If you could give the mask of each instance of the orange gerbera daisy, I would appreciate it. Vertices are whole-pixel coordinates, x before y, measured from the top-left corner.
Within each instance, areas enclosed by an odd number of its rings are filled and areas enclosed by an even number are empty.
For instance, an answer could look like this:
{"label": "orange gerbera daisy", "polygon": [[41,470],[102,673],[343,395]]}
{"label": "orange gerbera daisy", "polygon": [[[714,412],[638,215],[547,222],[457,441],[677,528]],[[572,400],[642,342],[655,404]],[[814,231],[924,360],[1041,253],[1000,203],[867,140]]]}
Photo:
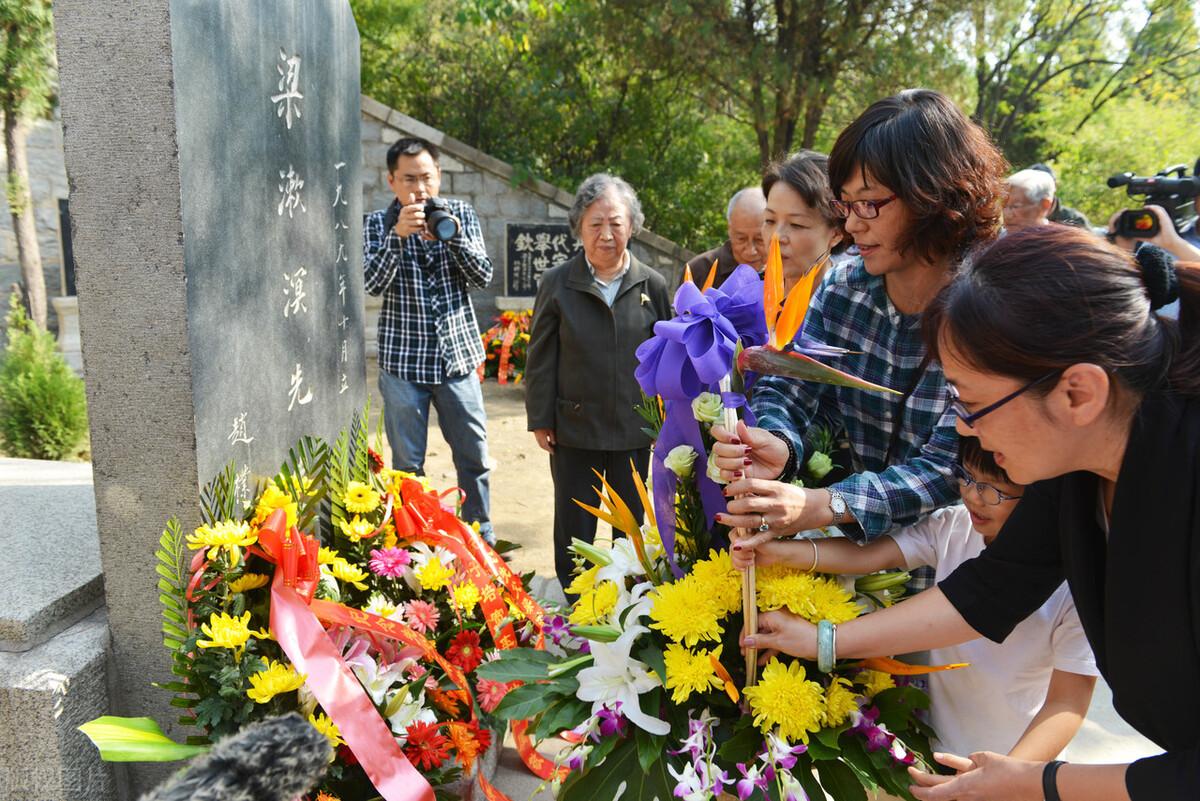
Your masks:
{"label": "orange gerbera daisy", "polygon": [[439,732],[439,725],[435,723],[417,722],[406,728],[407,742],[403,749],[405,754],[412,763],[419,768],[429,770],[440,768],[449,754],[449,740]]}

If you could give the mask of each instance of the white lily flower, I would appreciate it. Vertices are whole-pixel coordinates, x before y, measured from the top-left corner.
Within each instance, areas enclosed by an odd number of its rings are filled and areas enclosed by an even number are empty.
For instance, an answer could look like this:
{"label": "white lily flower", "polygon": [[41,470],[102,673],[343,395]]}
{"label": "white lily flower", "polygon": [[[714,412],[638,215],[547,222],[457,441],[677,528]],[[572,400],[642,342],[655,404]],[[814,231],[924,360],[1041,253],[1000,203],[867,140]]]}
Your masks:
{"label": "white lily flower", "polygon": [[407,728],[416,722],[437,723],[436,713],[424,705],[424,692],[419,693],[416,699],[409,701],[409,693],[405,690],[403,699],[397,707],[395,695],[387,707],[396,706],[395,710],[387,716],[390,727],[396,736],[398,740],[407,740]]}
{"label": "white lily flower", "polygon": [[404,681],[405,664],[401,661],[381,670],[376,662],[372,659],[368,658],[351,665],[351,669],[367,691],[376,705],[382,704],[389,690],[396,684]]}
{"label": "white lily flower", "polygon": [[641,577],[645,575],[645,571],[638,558],[633,542],[625,537],[615,538],[609,553],[612,561],[607,565],[600,567],[596,576],[596,585],[608,580],[615,581],[619,586],[623,586],[627,577]]}
{"label": "white lily flower", "polygon": [[652,734],[665,736],[670,730],[670,726],[665,720],[646,714],[640,707],[639,696],[661,685],[659,677],[645,663],[630,657],[630,651],[637,637],[650,631],[645,626],[631,625],[612,643],[590,642],[594,665],[580,671],[577,677],[580,685],[577,694],[578,699],[592,703],[592,713],[597,715],[602,708],[615,709],[620,702],[619,712],[633,724]]}

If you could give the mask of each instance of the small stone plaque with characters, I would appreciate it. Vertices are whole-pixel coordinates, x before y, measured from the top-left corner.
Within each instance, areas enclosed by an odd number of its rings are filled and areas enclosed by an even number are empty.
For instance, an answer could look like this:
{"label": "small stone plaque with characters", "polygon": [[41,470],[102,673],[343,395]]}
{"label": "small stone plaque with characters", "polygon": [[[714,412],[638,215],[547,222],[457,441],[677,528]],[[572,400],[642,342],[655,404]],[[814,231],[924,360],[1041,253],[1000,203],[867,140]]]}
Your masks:
{"label": "small stone plaque with characters", "polygon": [[506,228],[506,295],[518,297],[535,297],[541,276],[545,271],[567,260],[577,251],[577,244],[567,225],[562,223],[507,223]]}

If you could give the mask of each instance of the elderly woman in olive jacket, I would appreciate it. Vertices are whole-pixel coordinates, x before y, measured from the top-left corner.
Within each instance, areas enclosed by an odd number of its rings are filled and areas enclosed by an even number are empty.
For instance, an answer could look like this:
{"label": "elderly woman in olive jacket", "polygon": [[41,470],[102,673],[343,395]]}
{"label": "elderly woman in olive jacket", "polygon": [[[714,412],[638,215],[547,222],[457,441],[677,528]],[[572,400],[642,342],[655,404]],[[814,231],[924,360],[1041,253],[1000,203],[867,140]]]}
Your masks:
{"label": "elderly woman in olive jacket", "polygon": [[639,519],[642,514],[630,471],[631,460],[644,477],[648,465],[650,440],[635,409],[642,397],[634,376],[636,348],[652,334],[654,322],[673,316],[666,281],[660,274],[638,261],[627,248],[630,238],[639,231],[644,218],[635,192],[623,179],[600,173],[582,181],[569,214],[572,232],[582,244],[583,252],[547,271],[541,279],[535,303],[525,376],[528,428],[548,454],[555,487],[554,541],[556,572],[564,588],[570,584],[573,564],[569,547],[573,537],[592,542],[598,521],[573,501],[596,502],[594,469],[602,473]]}

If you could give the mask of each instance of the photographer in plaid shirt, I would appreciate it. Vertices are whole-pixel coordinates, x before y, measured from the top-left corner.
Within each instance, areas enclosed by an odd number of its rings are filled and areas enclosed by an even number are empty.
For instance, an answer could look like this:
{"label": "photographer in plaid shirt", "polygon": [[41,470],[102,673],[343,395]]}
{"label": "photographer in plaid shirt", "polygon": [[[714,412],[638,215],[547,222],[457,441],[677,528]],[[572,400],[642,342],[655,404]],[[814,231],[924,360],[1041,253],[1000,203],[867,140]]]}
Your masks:
{"label": "photographer in plaid shirt", "polygon": [[[944,96],[931,90],[908,90],[875,103],[839,135],[828,161],[833,210],[857,245],[862,257],[832,270],[814,297],[802,329],[812,339],[853,351],[830,362],[834,367],[901,392],[896,396],[767,376],[756,383],[751,403],[760,427],[729,432],[714,426],[716,463],[733,482],[726,487],[728,496],[749,495],[730,502],[720,521],[756,532],[733,547],[746,550],[774,538],[835,524],[850,538],[862,544],[957,500],[959,494],[951,471],[957,455],[957,434],[941,367],[929,357],[920,333],[922,311],[949,279],[973,245],[994,240],[1000,227],[1004,159],[985,133]],[[850,443],[854,474],[826,489],[799,488],[788,483],[806,459],[804,432],[816,420],[844,431]],[[923,589],[933,577],[918,575],[911,588]]]}
{"label": "photographer in plaid shirt", "polygon": [[445,242],[432,235],[426,223],[425,204],[430,197],[438,197],[441,176],[437,148],[421,138],[404,138],[394,143],[387,152],[388,184],[397,199],[387,208],[369,214],[364,225],[364,263],[366,292],[384,297],[378,328],[379,388],[384,399],[384,420],[394,468],[423,475],[430,403],[436,407],[441,430],[452,451],[459,486],[465,493],[462,512],[465,520],[478,523],[485,540],[495,541],[489,517],[489,473],[484,404],[476,369],[485,359],[480,332],[468,292],[471,287],[484,288],[490,283],[494,269],[487,255],[478,218],[470,204],[446,198],[447,209],[458,221],[458,231]]}

